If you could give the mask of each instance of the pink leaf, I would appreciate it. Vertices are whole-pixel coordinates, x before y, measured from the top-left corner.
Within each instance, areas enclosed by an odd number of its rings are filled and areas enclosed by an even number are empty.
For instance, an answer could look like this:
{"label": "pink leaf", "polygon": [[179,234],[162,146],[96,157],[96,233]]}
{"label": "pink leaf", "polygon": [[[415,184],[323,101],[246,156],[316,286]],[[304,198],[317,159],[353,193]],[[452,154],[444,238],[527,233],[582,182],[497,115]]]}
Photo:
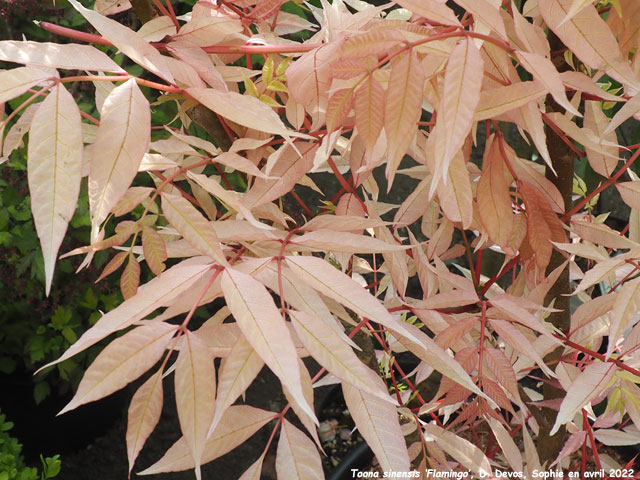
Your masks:
{"label": "pink leaf", "polygon": [[58,76],[57,71],[47,68],[26,66],[3,71],[0,71],[0,103],[3,103],[21,95],[32,87],[48,80],[55,80]]}
{"label": "pink leaf", "polygon": [[324,474],[322,468],[322,463],[317,449],[313,442],[302,432],[287,420],[283,419],[276,455],[276,470],[279,480],[319,480],[324,479]]}
{"label": "pink leaf", "polygon": [[216,401],[215,413],[209,429],[209,435],[213,432],[224,413],[227,409],[246,389],[253,381],[263,367],[264,363],[243,334],[239,334],[235,343],[221,365],[219,374],[218,391]]}
{"label": "pink leaf", "polygon": [[288,266],[300,279],[325,295],[333,299],[362,316],[377,322],[393,331],[414,341],[418,341],[416,337],[406,329],[407,325],[391,316],[379,301],[352,279],[325,261],[316,257],[296,256],[286,256],[285,260]]}
{"label": "pink leaf", "polygon": [[184,335],[184,340],[176,363],[175,376],[175,382],[176,404],[181,431],[194,461],[196,478],[200,479],[200,466],[208,431],[214,415],[216,382],[213,358],[206,344],[195,334],[187,330]]}
{"label": "pink leaf", "polygon": [[66,412],[86,403],[100,399],[118,390],[137,378],[153,366],[162,355],[178,327],[161,322],[149,322],[148,324],[135,328],[123,336],[112,341],[98,356],[86,371],[74,397],[59,414]]}
{"label": "pink leaf", "polygon": [[566,17],[574,0],[538,0],[538,6],[542,17],[547,25],[577,57],[592,69],[599,69],[604,68],[610,76],[624,84],[632,86],[637,90],[640,84],[627,61],[623,58],[617,42],[613,34],[593,5],[588,5],[576,16],[565,22]]}
{"label": "pink leaf", "polygon": [[[207,463],[227,453],[251,437],[275,416],[275,413],[244,405],[229,407],[213,433],[206,442],[202,456],[201,464]],[[181,471],[194,468],[194,461],[185,439],[182,437],[175,442],[160,460],[150,467],[139,473],[139,475],[149,475],[159,473]]]}
{"label": "pink leaf", "polygon": [[447,431],[431,423],[423,426],[425,433],[435,437],[437,444],[450,455],[459,462],[461,466],[473,472],[481,477],[486,477],[491,475],[491,467],[488,459],[479,448],[467,440],[458,436],[452,432]]}
{"label": "pink leaf", "polygon": [[327,325],[321,320],[313,315],[291,309],[290,314],[294,328],[303,344],[318,363],[342,380],[353,385],[359,389],[386,401],[393,402],[389,396],[388,390],[384,388],[380,389],[380,383],[369,381],[372,371],[367,368],[348,345]]}
{"label": "pink leaf", "polygon": [[208,258],[198,257],[183,261],[167,270],[144,285],[140,287],[137,294],[100,318],[97,323],[87,330],[60,358],[43,366],[40,370],[61,362],[95,344],[112,333],[123,329],[142,319],[161,306],[166,305],[168,301],[174,302],[176,297],[188,289],[203,275],[211,269],[211,262]]}
{"label": "pink leaf", "polygon": [[28,155],[28,179],[34,223],[39,237],[44,259],[46,294],[49,293],[59,249],[65,235],[69,222],[74,214],[79,194],[82,175],[82,152],[83,146],[80,114],[74,99],[61,83],[53,89],[38,109],[38,114],[33,120],[29,136]]}
{"label": "pink leaf", "polygon": [[206,218],[187,200],[181,196],[162,192],[162,209],[165,216],[171,225],[183,236],[186,241],[201,253],[208,256],[222,265],[228,264],[215,231]]}
{"label": "pink leaf", "polygon": [[91,45],[62,44],[28,41],[16,41],[6,40],[0,42],[0,60],[36,66],[76,70],[103,71],[123,74],[127,73],[104,53]]}
{"label": "pink leaf", "polygon": [[[343,383],[343,391],[346,404],[359,431],[374,453],[383,470],[410,471],[410,463],[405,441],[399,424],[397,411],[394,405],[362,391],[347,383]],[[383,382],[378,378],[379,383]]]}
{"label": "pink leaf", "polygon": [[605,390],[613,379],[617,369],[615,364],[606,362],[595,361],[586,366],[582,372],[575,378],[567,390],[566,394],[562,402],[550,435],[554,435],[562,425],[572,420],[577,413]]}
{"label": "pink leaf", "polygon": [[441,24],[446,25],[460,26],[460,23],[452,9],[443,3],[436,0],[398,0],[396,3],[409,10],[410,10],[417,15]]}
{"label": "pink leaf", "polygon": [[147,439],[159,421],[162,409],[163,399],[162,371],[158,371],[143,384],[136,392],[131,401],[128,412],[128,418],[126,439],[129,468],[129,475],[140,451],[144,445]]}
{"label": "pink leaf", "polygon": [[88,20],[99,33],[107,39],[121,51],[139,65],[162,78],[171,84],[175,83],[165,59],[160,52],[148,43],[136,32],[114,20],[108,18],[95,11],[87,9],[77,0],[69,0],[69,3]]}
{"label": "pink leaf", "polygon": [[[422,109],[423,87],[425,79],[425,74],[416,52],[411,49],[408,53],[400,55],[391,60],[392,68],[385,102],[384,117],[384,126],[388,147],[388,154],[386,172],[389,188],[390,188],[398,166],[409,147],[417,130],[417,123],[420,117]],[[380,114],[375,112],[369,112],[375,114]]]}
{"label": "pink leaf", "polygon": [[289,390],[309,416],[315,419],[315,414],[303,395],[296,351],[288,329],[271,296],[266,289],[263,284],[246,274],[232,269],[226,269],[223,274],[221,283],[225,298],[230,309],[243,333],[252,346],[269,367]]}
{"label": "pink leaf", "polygon": [[99,226],[107,217],[112,209],[126,192],[138,172],[138,168],[150,142],[150,128],[151,120],[148,102],[133,78],[114,89],[107,98],[101,112],[101,121],[92,150],[89,177],[89,194],[92,222],[92,240],[97,239]]}

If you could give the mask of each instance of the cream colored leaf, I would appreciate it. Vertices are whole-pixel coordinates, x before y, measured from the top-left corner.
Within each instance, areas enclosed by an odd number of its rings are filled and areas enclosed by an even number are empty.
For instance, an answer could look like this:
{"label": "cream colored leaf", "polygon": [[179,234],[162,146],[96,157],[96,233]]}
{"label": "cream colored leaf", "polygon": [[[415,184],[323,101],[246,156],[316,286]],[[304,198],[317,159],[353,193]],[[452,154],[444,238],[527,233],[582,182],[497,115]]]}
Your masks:
{"label": "cream colored leaf", "polygon": [[630,99],[618,110],[605,130],[605,134],[613,132],[619,126],[625,121],[635,115],[640,111],[640,94],[636,94],[635,96]]}
{"label": "cream colored leaf", "polygon": [[211,353],[207,345],[195,334],[187,330],[184,335],[184,340],[176,363],[175,374],[175,390],[177,411],[183,438],[188,447],[194,461],[196,478],[200,479],[200,467],[209,428],[214,415],[216,386],[215,369]]}
{"label": "cream colored leaf", "polygon": [[324,476],[321,459],[318,451],[315,445],[306,435],[287,420],[283,418],[276,455],[276,471],[279,480],[323,480]]}
{"label": "cream colored leaf", "polygon": [[415,310],[432,310],[458,307],[475,304],[479,301],[477,293],[472,289],[462,288],[436,294],[424,300],[413,303],[412,308]]}
{"label": "cream colored leaf", "polygon": [[500,294],[491,298],[491,305],[497,308],[505,316],[512,321],[523,325],[546,336],[557,344],[562,343],[552,335],[551,325],[547,326],[535,316],[527,310],[526,306],[522,305],[518,298],[507,294]]}
{"label": "cream colored leaf", "polygon": [[[277,414],[245,405],[238,405],[229,407],[213,433],[206,442],[202,457],[201,464],[207,463],[227,453],[250,438]],[[137,475],[148,475],[165,472],[181,471],[194,468],[194,462],[184,437],[181,437],[165,454],[160,460],[150,467],[143,471]]]}
{"label": "cream colored leaf", "polygon": [[16,41],[6,40],[0,42],[0,60],[36,66],[76,70],[101,71],[119,73],[127,73],[104,53],[91,45],[64,44],[28,41]]}
{"label": "cream colored leaf", "polygon": [[417,341],[412,340],[406,337],[398,339],[402,344],[425,363],[465,388],[472,391],[483,398],[487,398],[474,383],[461,365],[450,356],[434,341],[418,328],[408,323],[406,327]]}
{"label": "cream colored leaf", "polygon": [[355,93],[354,102],[355,122],[359,134],[363,139],[366,147],[368,151],[372,151],[377,141],[384,124],[384,108],[385,92],[381,84],[375,79],[373,75],[369,75]]}
{"label": "cream colored leaf", "polygon": [[302,105],[309,113],[316,115],[321,111],[325,111],[328,98],[328,93],[331,86],[332,74],[330,66],[340,53],[344,42],[340,40],[324,44],[320,47],[302,55],[286,69],[287,84],[292,97],[296,103]]}
{"label": "cream colored leaf", "polygon": [[176,325],[170,325],[163,322],[149,322],[112,341],[97,357],[85,373],[72,400],[64,408],[59,414],[66,412],[86,403],[100,399],[120,389],[144,373],[155,364],[162,355],[177,329]]}
{"label": "cream colored leaf", "polygon": [[637,243],[630,240],[616,231],[603,224],[575,220],[571,222],[572,230],[582,239],[608,248],[619,249],[628,249],[638,247]]}
{"label": "cream colored leaf", "polygon": [[358,217],[351,215],[318,215],[307,222],[299,229],[303,231],[330,230],[338,232],[348,232],[361,231],[364,229],[389,225],[388,222],[369,218]]}
{"label": "cream colored leaf", "polygon": [[97,323],[90,328],[58,359],[42,367],[39,371],[43,369],[63,361],[93,345],[112,333],[123,329],[142,319],[161,306],[165,306],[190,287],[203,275],[211,269],[211,260],[204,257],[196,257],[184,261],[172,267],[139,288],[138,294],[123,303],[100,318]]}
{"label": "cream colored leaf", "polygon": [[406,328],[410,325],[393,318],[379,301],[364,289],[359,284],[324,260],[315,257],[299,256],[288,256],[284,259],[295,275],[315,289],[338,302],[362,316],[366,317],[415,342],[419,340]]}
{"label": "cream colored leaf", "polygon": [[23,137],[30,129],[33,120],[41,103],[34,103],[27,107],[10,129],[4,139],[4,142],[0,141],[2,145],[2,156],[7,157],[8,158],[15,149],[20,147]]}
{"label": "cream colored leaf", "polygon": [[[570,136],[587,148],[591,149],[606,156],[609,156],[617,160],[618,159],[617,150],[618,146],[617,143],[610,144],[603,138],[599,137],[592,131],[585,127],[581,128],[564,115],[557,112],[551,112],[546,115],[553,123]],[[614,147],[613,149],[608,147]]]}
{"label": "cream colored leaf", "polygon": [[[224,152],[214,158],[216,163],[219,163],[245,173],[258,177],[267,179],[270,178],[266,175],[255,166],[253,162],[238,154],[233,152]],[[234,144],[238,143],[238,146],[241,147],[240,140],[253,140],[251,139],[238,139]],[[269,138],[273,140],[273,137]]]}
{"label": "cream colored leaf", "polygon": [[438,181],[442,178],[446,185],[447,175],[451,161],[456,153],[461,149],[471,129],[474,119],[474,114],[478,105],[480,92],[484,70],[484,63],[479,51],[472,40],[466,39],[458,43],[452,52],[447,65],[444,82],[444,92],[437,111],[438,135],[435,144],[436,169],[433,173],[434,181],[431,186],[430,195],[434,192]]}
{"label": "cream colored leaf", "polygon": [[615,364],[606,362],[595,361],[586,366],[582,372],[575,378],[567,390],[557,415],[555,423],[549,435],[554,435],[560,427],[573,419],[580,410],[603,392],[609,386],[615,375],[617,369]]}
{"label": "cream colored leaf", "polygon": [[314,157],[318,148],[318,144],[298,143],[298,148],[302,154],[302,157],[289,145],[284,146],[279,149],[280,153],[277,162],[273,167],[269,173],[273,178],[268,180],[261,178],[257,178],[250,190],[245,194],[245,204],[252,209],[266,204],[274,200],[279,198],[291,190],[300,179],[306,175],[313,166]]}
{"label": "cream colored leaf", "polygon": [[162,192],[162,210],[169,223],[196,249],[215,260],[221,265],[227,265],[228,263],[221,247],[215,231],[207,219],[187,200],[181,196]]}
{"label": "cream colored leaf", "polygon": [[222,275],[221,286],[228,305],[243,333],[252,346],[260,356],[311,418],[315,418],[315,414],[305,399],[302,389],[296,351],[289,332],[279,311],[264,285],[249,275],[232,269],[226,269]]}
{"label": "cream colored leaf", "polygon": [[540,110],[537,102],[531,102],[519,108],[523,123],[522,128],[528,132],[532,139],[534,144],[540,155],[548,165],[552,166],[552,164],[546,143],[546,135],[544,129],[544,124]]}
{"label": "cream colored leaf", "polygon": [[394,403],[386,388],[381,388],[380,382],[369,382],[372,371],[367,368],[348,345],[323,321],[312,314],[291,310],[290,314],[295,331],[306,348],[316,361],[337,377],[359,389],[388,402]]}
{"label": "cream colored leaf", "polygon": [[[620,266],[626,263],[625,255],[618,255],[608,260],[602,261],[598,263],[586,272],[580,283],[574,291],[574,295],[583,291],[605,279],[615,272]],[[636,248],[628,253],[630,254],[637,250]]]}
{"label": "cream colored leaf", "polygon": [[547,93],[547,89],[543,85],[536,81],[526,81],[524,82],[518,82],[511,85],[498,87],[493,89],[485,90],[481,92],[478,104],[475,112],[474,121],[479,121],[496,117],[511,110],[518,108],[543,96]]}
{"label": "cream colored leaf", "polygon": [[479,448],[467,440],[451,432],[445,430],[433,424],[422,425],[426,433],[435,437],[436,442],[443,450],[460,463],[460,465],[469,470],[482,477],[486,477],[491,476],[491,467],[488,459]]}
{"label": "cream colored leaf", "polygon": [[74,214],[79,194],[82,175],[82,151],[83,147],[80,112],[73,98],[63,85],[57,85],[51,92],[38,109],[38,114],[32,122],[29,137],[27,169],[32,211],[35,225],[43,252],[45,273],[46,295],[50,291],[57,255],[70,221]]}
{"label": "cream colored leaf", "polygon": [[132,6],[129,0],[96,0],[94,7],[94,10],[103,15],[113,15],[127,10],[131,8]]}
{"label": "cream colored leaf", "polygon": [[[375,454],[381,467],[385,471],[398,471],[403,472],[410,471],[410,463],[405,441],[398,419],[398,414],[394,405],[362,391],[347,383],[343,383],[342,387],[346,405],[360,433]],[[381,383],[383,381],[378,377],[372,377]]]}
{"label": "cream colored leaf", "polygon": [[209,435],[213,432],[227,409],[247,388],[253,381],[264,366],[264,362],[256,352],[243,334],[239,334],[237,339],[231,350],[222,363],[219,371],[218,390],[214,416],[209,431]]}
{"label": "cream colored leaf", "polygon": [[159,16],[143,24],[137,33],[147,42],[156,42],[161,40],[166,36],[170,36],[176,34],[176,28],[169,16]]}
{"label": "cream colored leaf", "polygon": [[548,40],[544,31],[540,26],[531,23],[520,13],[518,8],[512,3],[512,9],[515,32],[525,48],[530,52],[548,56],[550,52]]}
{"label": "cream colored leaf", "polygon": [[101,114],[101,121],[92,150],[89,175],[89,195],[92,223],[92,240],[97,239],[99,227],[120,199],[125,194],[136,175],[143,156],[146,152],[150,139],[151,118],[149,104],[134,80],[132,79],[114,89],[105,101]]}
{"label": "cream colored leaf", "polygon": [[185,91],[193,98],[214,112],[238,124],[260,131],[281,136],[289,141],[291,136],[305,138],[310,138],[305,135],[288,130],[280,118],[273,109],[256,98],[234,92],[223,92],[215,89],[197,88],[189,88]]}
{"label": "cream colored leaf", "polygon": [[496,419],[490,416],[487,420],[502,450],[504,456],[514,472],[523,472],[523,466],[522,455],[518,447],[509,433],[501,423]]}
{"label": "cream colored leaf", "polygon": [[141,35],[116,21],[108,18],[95,11],[87,9],[81,5],[78,0],[68,0],[72,5],[98,32],[132,60],[144,68],[162,78],[173,85],[175,82],[165,59],[160,52],[143,39]]}
{"label": "cream colored leaf", "polygon": [[446,5],[436,0],[398,0],[396,3],[420,16],[441,24],[446,25],[460,26],[461,25],[454,12]]}
{"label": "cream colored leaf", "polygon": [[485,0],[455,0],[456,3],[472,14],[475,20],[483,24],[501,36],[504,40],[508,40],[503,21],[499,13],[498,8],[494,6],[496,2],[492,2]]}
{"label": "cream colored leaf", "polygon": [[213,16],[205,15],[207,16],[194,17],[187,23],[182,26],[175,38],[182,40],[187,39],[192,42],[201,46],[214,45],[223,41],[241,38],[238,34],[244,30],[240,19],[225,15]]}
{"label": "cream colored leaf", "polygon": [[264,457],[265,459],[265,454],[263,453],[248,469],[244,471],[240,478],[237,480],[260,480],[262,472]]}
{"label": "cream colored leaf", "polygon": [[616,183],[616,187],[623,201],[629,206],[633,209],[638,210],[640,209],[640,181],[636,181],[624,182]]}
{"label": "cream colored leaf", "polygon": [[422,110],[423,89],[425,78],[425,73],[421,63],[415,51],[411,49],[409,52],[395,57],[391,62],[392,67],[385,101],[384,116],[384,129],[387,141],[387,161],[386,172],[389,188],[391,187],[397,168],[412,142],[417,130],[417,123],[420,118]]}
{"label": "cream colored leaf", "polygon": [[[584,104],[585,113],[584,118],[584,127],[594,132],[596,136],[613,145],[617,144],[617,138],[614,131],[607,133],[610,120],[602,110],[601,102],[597,101],[585,101]],[[588,160],[593,170],[606,178],[610,177],[618,163],[618,149],[614,146],[603,146],[602,147],[608,154],[596,151],[589,148],[585,148]]]}
{"label": "cream colored leaf", "polygon": [[626,282],[619,290],[610,317],[610,321],[607,352],[606,356],[607,360],[618,346],[618,342],[624,338],[625,331],[633,325],[632,322],[640,310],[640,278],[636,278]]}
{"label": "cream colored leaf", "polygon": [[299,310],[320,319],[330,328],[334,331],[334,334],[347,344],[356,349],[360,349],[345,333],[343,328],[335,319],[332,315],[330,310],[321,296],[311,287],[297,278],[286,265],[278,265],[271,261],[257,272],[256,277],[274,292],[280,292],[280,285],[282,288],[281,296],[287,299],[287,303]]}
{"label": "cream colored leaf", "polygon": [[604,100],[614,102],[623,102],[624,98],[611,94],[600,87],[592,78],[581,72],[575,71],[568,71],[560,73],[560,75],[564,83],[573,90],[589,93]]}
{"label": "cream colored leaf", "polygon": [[[390,274],[393,286],[401,297],[404,297],[407,288],[409,275],[408,268],[408,257],[405,251],[391,250],[382,252],[384,263]],[[385,227],[376,227],[374,231],[375,236],[380,240],[390,245],[397,244],[397,239],[391,231]],[[371,202],[367,201],[367,206],[370,216],[374,218],[380,219],[377,213],[374,206]]]}
{"label": "cream colored leaf", "polygon": [[[318,424],[315,418],[310,417],[296,399],[292,395],[285,385],[283,385],[283,393],[291,408],[302,424],[312,436],[312,437],[320,449],[321,447],[321,443],[317,433],[318,428]],[[313,407],[314,405],[314,388],[311,377],[307,368],[300,357],[298,360],[301,377],[302,390],[307,403]],[[294,330],[291,328],[292,334]]]}
{"label": "cream colored leaf", "polygon": [[630,429],[626,431],[622,431],[615,429],[598,429],[594,431],[594,437],[600,442],[608,446],[626,446],[637,445],[640,441],[640,435],[637,430]]}
{"label": "cream colored leaf", "polygon": [[131,401],[128,411],[128,417],[126,438],[129,467],[129,474],[133,468],[134,463],[141,449],[159,421],[162,409],[163,399],[162,371],[159,370],[144,383],[136,392]]}
{"label": "cream colored leaf", "polygon": [[227,190],[214,179],[202,174],[197,174],[190,171],[186,175],[193,180],[199,185],[217,198],[222,202],[240,214],[252,225],[258,228],[268,230],[273,228],[268,225],[259,222],[245,205],[241,194],[231,190]]}
{"label": "cream colored leaf", "polygon": [[436,190],[441,208],[446,217],[452,222],[457,222],[461,223],[464,229],[469,228],[473,219],[473,196],[469,174],[462,150],[458,150],[452,158],[446,183],[440,180]]}
{"label": "cream colored leaf", "polygon": [[573,0],[567,13],[566,17],[563,18],[560,26],[572,18],[588,5],[592,5],[594,0]]}
{"label": "cream colored leaf", "polygon": [[404,226],[409,225],[418,220],[429,206],[428,195],[428,189],[431,183],[431,176],[429,175],[420,181],[418,185],[405,197],[394,217],[394,224],[398,226]]}
{"label": "cream colored leaf", "polygon": [[21,95],[33,86],[40,84],[48,80],[56,80],[58,76],[57,71],[47,68],[27,66],[15,68],[10,70],[0,71],[0,103],[3,103]]}
{"label": "cream colored leaf", "polygon": [[337,91],[329,98],[325,116],[327,129],[327,133],[330,134],[341,127],[349,114],[353,106],[353,96],[354,90],[351,88],[346,88]]}
{"label": "cream colored leaf", "polygon": [[345,232],[337,232],[330,230],[318,229],[298,237],[294,237],[291,243],[294,245],[302,245],[325,251],[331,251],[353,253],[377,253],[391,251],[402,251],[407,248],[396,243],[391,244],[373,237]]}
{"label": "cream colored leaf", "polygon": [[564,22],[574,0],[538,0],[538,4],[541,15],[547,25],[577,57],[591,69],[598,69],[605,68],[607,73],[613,78],[625,85],[632,86],[637,91],[640,85],[628,62],[624,59],[612,32],[593,6],[589,5],[568,21]]}
{"label": "cream colored leaf", "polygon": [[537,351],[534,346],[525,335],[521,332],[519,328],[510,322],[491,318],[489,322],[500,336],[500,338],[513,347],[518,353],[527,357],[534,361],[542,370],[549,377],[555,378],[555,374],[546,364],[541,356]]}
{"label": "cream colored leaf", "polygon": [[168,51],[173,54],[183,62],[191,67],[198,73],[200,77],[212,87],[225,92],[228,88],[221,74],[214,65],[209,55],[196,44],[185,39],[181,39],[177,41],[171,41],[167,46]]}
{"label": "cream colored leaf", "polygon": [[558,71],[551,61],[551,60],[540,54],[520,51],[516,51],[516,55],[521,65],[533,75],[534,79],[546,87],[558,104],[574,115],[581,117],[581,114],[568,100],[562,80]]}
{"label": "cream colored leaf", "polygon": [[378,28],[356,35],[351,36],[344,44],[341,52],[343,57],[365,57],[369,55],[377,55],[382,54],[392,49],[405,40],[405,38],[400,31],[396,29]]}

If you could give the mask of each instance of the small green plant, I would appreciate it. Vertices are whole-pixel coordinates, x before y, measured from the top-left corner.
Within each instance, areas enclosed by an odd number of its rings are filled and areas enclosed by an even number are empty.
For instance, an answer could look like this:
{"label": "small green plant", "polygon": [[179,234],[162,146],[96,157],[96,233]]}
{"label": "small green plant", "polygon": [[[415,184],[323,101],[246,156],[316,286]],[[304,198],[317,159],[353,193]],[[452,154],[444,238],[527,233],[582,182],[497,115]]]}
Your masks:
{"label": "small green plant", "polygon": [[39,476],[37,468],[25,466],[21,453],[22,446],[17,439],[10,436],[9,432],[14,426],[13,422],[7,421],[5,415],[0,412],[0,480],[46,480],[57,476],[61,469],[61,463],[60,456],[46,457],[40,456],[42,464],[42,471]]}

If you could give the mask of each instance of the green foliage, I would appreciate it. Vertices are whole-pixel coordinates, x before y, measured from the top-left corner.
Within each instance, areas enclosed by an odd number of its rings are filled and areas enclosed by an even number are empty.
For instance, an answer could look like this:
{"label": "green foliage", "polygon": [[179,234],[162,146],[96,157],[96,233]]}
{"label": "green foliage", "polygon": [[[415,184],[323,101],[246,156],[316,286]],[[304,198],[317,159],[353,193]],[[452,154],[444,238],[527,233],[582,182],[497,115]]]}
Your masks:
{"label": "green foliage", "polygon": [[[16,371],[33,372],[42,365],[56,358],[63,352],[88,328],[95,323],[100,316],[100,311],[107,311],[115,307],[121,299],[115,288],[106,285],[94,286],[84,274],[75,274],[76,262],[64,259],[59,262],[58,274],[61,288],[55,289],[48,299],[44,294],[44,271],[42,255],[30,210],[30,200],[26,179],[26,161],[23,148],[12,155],[9,167],[4,166],[0,180],[0,272],[3,278],[11,278],[13,282],[3,282],[0,286],[0,295],[5,301],[0,304],[0,373],[10,374]],[[34,396],[38,403],[48,396],[54,386],[60,391],[68,390],[80,380],[83,369],[96,355],[96,351],[70,360],[35,377]],[[88,235],[89,216],[86,204],[79,207],[71,223],[70,232],[73,238],[65,245],[67,249],[80,242],[86,242]],[[86,190],[82,195],[86,198]]]}
{"label": "green foliage", "polygon": [[10,436],[9,431],[13,428],[14,424],[6,420],[6,416],[0,413],[0,480],[45,480],[56,477],[61,469],[61,465],[60,456],[46,457],[40,456],[42,464],[42,471],[40,476],[36,467],[29,467],[25,465],[21,454],[22,450],[22,446],[17,439]]}

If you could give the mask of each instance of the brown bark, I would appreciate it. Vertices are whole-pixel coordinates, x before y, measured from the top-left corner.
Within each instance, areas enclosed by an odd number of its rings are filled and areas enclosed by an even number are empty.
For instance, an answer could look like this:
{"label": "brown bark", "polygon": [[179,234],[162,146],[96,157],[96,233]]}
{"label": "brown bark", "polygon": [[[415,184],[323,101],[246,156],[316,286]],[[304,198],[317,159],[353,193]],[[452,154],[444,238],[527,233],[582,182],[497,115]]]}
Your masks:
{"label": "brown bark", "polygon": [[[552,129],[545,127],[547,146],[555,173],[547,167],[546,176],[558,189],[563,197],[566,212],[571,208],[571,197],[573,186],[574,164],[575,156],[570,148],[565,143]],[[552,325],[564,332],[568,332],[570,325],[570,294],[569,271],[566,267],[555,284],[549,291],[545,300],[547,305],[555,298],[554,308],[560,310],[551,313],[547,319]],[[557,413],[554,409],[542,408],[545,421],[541,422],[538,438],[538,452],[541,462],[553,462],[565,443],[566,437],[566,431],[563,426],[553,437],[548,435],[555,421]],[[544,399],[549,400],[564,397],[564,391],[551,383],[545,383],[543,390]],[[547,274],[562,264],[565,260],[564,256],[558,251],[554,249],[547,270]],[[549,36],[551,51],[563,51],[564,46],[558,37],[550,31]],[[569,69],[562,54],[558,54],[552,59],[557,69],[561,72]],[[544,358],[547,363],[554,363],[558,361],[564,349],[558,348]],[[547,111],[564,111],[549,94],[546,100]]]}

